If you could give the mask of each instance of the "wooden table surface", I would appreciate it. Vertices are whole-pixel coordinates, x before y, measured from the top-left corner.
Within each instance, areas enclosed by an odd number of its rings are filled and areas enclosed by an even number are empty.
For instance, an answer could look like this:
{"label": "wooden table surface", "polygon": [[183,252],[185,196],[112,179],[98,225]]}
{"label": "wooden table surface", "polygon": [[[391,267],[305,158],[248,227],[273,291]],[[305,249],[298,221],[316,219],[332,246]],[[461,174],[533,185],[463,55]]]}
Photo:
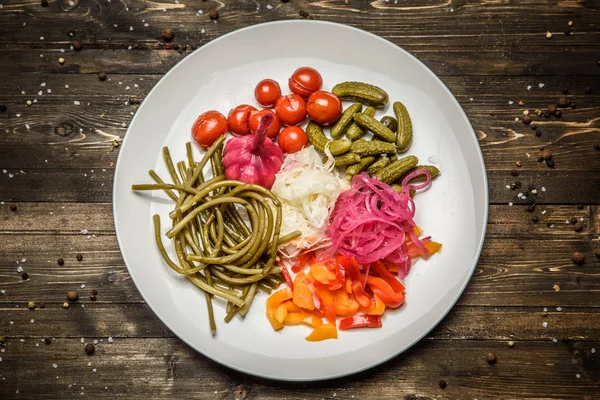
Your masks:
{"label": "wooden table surface", "polygon": [[[350,0],[232,1],[47,0],[0,0],[0,106],[0,156],[0,335],[6,338],[0,349],[0,399],[62,398],[343,399],[483,399],[487,398],[572,399],[600,398],[600,260],[595,254],[600,248],[600,0],[414,0],[366,1]],[[189,348],[163,325],[143,301],[128,274],[118,249],[112,218],[111,195],[114,166],[120,149],[112,144],[122,139],[139,103],[161,77],[192,50],[238,28],[267,21],[307,18],[345,23],[373,32],[408,50],[441,77],[463,106],[479,139],[487,167],[491,205],[485,245],[477,269],[459,302],[441,324],[410,350],[379,367],[349,378],[312,384],[287,384],[258,379],[226,369]],[[536,117],[535,108],[544,111],[562,97],[574,107],[561,108],[562,116]],[[554,168],[538,161],[541,146],[553,152]],[[80,300],[68,309],[62,308],[68,291],[79,291]],[[159,37],[163,29],[173,29],[175,40],[168,47]],[[528,109],[540,134],[519,120]],[[97,342],[94,355],[86,355],[83,342]],[[574,251],[586,256],[583,266],[571,261]],[[211,8],[219,11],[218,22],[208,19]],[[485,361],[491,351],[498,359],[492,366]],[[84,45],[81,51],[72,50],[73,40]],[[98,291],[97,302],[88,298],[93,289]],[[109,79],[100,82],[98,72],[105,72]],[[509,189],[519,180],[521,189]],[[29,274],[24,280],[17,267]],[[580,222],[578,232],[570,219]],[[39,307],[28,310],[31,300]]]}

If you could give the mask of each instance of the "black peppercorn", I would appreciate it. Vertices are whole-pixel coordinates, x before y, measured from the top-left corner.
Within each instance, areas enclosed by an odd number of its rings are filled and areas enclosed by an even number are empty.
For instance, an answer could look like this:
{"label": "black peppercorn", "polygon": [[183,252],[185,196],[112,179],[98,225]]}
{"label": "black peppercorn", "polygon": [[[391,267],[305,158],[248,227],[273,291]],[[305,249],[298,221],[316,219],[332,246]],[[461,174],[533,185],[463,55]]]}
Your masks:
{"label": "black peppercorn", "polygon": [[569,103],[566,97],[559,97],[557,101],[557,105],[560,107],[567,107]]}
{"label": "black peppercorn", "polygon": [[95,301],[97,300],[97,296],[93,294],[89,294],[91,295],[89,297],[91,301]]}
{"label": "black peppercorn", "polygon": [[539,162],[543,162],[544,161],[543,157],[540,156],[537,161]]}
{"label": "black peppercorn", "polygon": [[287,3],[290,1],[288,0],[281,0],[282,3]]}
{"label": "black peppercorn", "polygon": [[6,112],[7,110],[7,109],[6,105],[2,104],[0,104],[0,112]]}
{"label": "black peppercorn", "polygon": [[533,205],[529,205],[526,209],[527,212],[533,212],[535,210],[535,206]]}
{"label": "black peppercorn", "polygon": [[98,75],[99,80],[101,81],[105,81],[107,77],[107,74],[104,72],[100,72]]}
{"label": "black peppercorn", "polygon": [[600,151],[600,144],[594,144],[594,148],[596,151]]}
{"label": "black peppercorn", "polygon": [[562,93],[566,95],[567,94],[569,93],[569,89],[568,88],[564,88],[562,91]]}
{"label": "black peppercorn", "polygon": [[64,264],[64,260],[61,258],[60,257],[57,261],[57,262],[59,266],[63,266]]}
{"label": "black peppercorn", "polygon": [[576,217],[571,217],[570,222],[570,223],[574,225],[574,223],[575,225],[578,221]]}
{"label": "black peppercorn", "polygon": [[98,293],[99,292],[95,289],[93,289],[91,293],[93,295],[97,295]]}
{"label": "black peppercorn", "polygon": [[544,116],[547,120],[550,116],[550,113],[547,111],[543,113]]}
{"label": "black peppercorn", "polygon": [[522,184],[520,181],[516,181],[515,184],[515,185],[517,189],[521,188]]}
{"label": "black peppercorn", "polygon": [[219,14],[217,10],[211,9],[209,12],[209,16],[211,20],[217,20],[219,18]]}
{"label": "black peppercorn", "polygon": [[551,114],[555,114],[555,113],[557,109],[556,105],[549,105],[547,109],[547,111]]}
{"label": "black peppercorn", "polygon": [[511,190],[515,190],[516,189],[516,185],[517,184],[514,183],[510,184],[510,188]]}
{"label": "black peppercorn", "polygon": [[27,272],[23,272],[21,275],[21,277],[23,280],[27,280],[29,277]]}
{"label": "black peppercorn", "polygon": [[72,302],[75,302],[78,298],[78,293],[75,291],[69,291],[67,294],[67,299]]}
{"label": "black peppercorn", "polygon": [[530,127],[532,130],[536,130],[537,126],[535,123],[532,123],[531,122]]}
{"label": "black peppercorn", "polygon": [[486,357],[486,361],[490,364],[495,364],[497,360],[497,356],[496,358],[495,354],[490,352],[491,353],[488,353]]}
{"label": "black peppercorn", "polygon": [[573,262],[578,265],[582,265],[583,264],[585,260],[584,258],[584,254],[580,252],[574,252],[572,258]]}
{"label": "black peppercorn", "polygon": [[541,154],[541,155],[545,160],[549,160],[550,159],[553,157],[552,151],[548,149],[544,149]]}
{"label": "black peppercorn", "polygon": [[552,168],[556,165],[555,164],[554,160],[551,159],[546,161],[546,165],[550,168]]}
{"label": "black peppercorn", "polygon": [[542,133],[540,130],[537,130],[535,133],[535,134],[537,137],[541,137]]}
{"label": "black peppercorn", "polygon": [[583,229],[583,223],[582,225],[581,221],[579,221],[575,223],[573,227],[574,231],[579,232],[581,232]]}
{"label": "black peppercorn", "polygon": [[584,205],[582,204],[578,204],[577,207],[577,209],[582,210],[584,209]]}
{"label": "black peppercorn", "polygon": [[166,42],[169,42],[173,40],[174,38],[174,34],[172,30],[170,29],[164,29],[161,34],[161,38]]}
{"label": "black peppercorn", "polygon": [[46,338],[45,337],[44,342],[47,346],[48,345],[52,343],[50,339]]}
{"label": "black peppercorn", "polygon": [[561,118],[562,116],[562,112],[559,110],[558,109],[555,113],[555,117],[557,118]]}
{"label": "black peppercorn", "polygon": [[600,248],[598,249],[596,249],[594,253],[597,258],[600,258]]}
{"label": "black peppercorn", "polygon": [[10,210],[14,212],[17,211],[17,205],[15,204],[11,204],[10,206]]}
{"label": "black peppercorn", "polygon": [[518,176],[518,172],[516,170],[512,170],[511,173],[511,175],[515,177]]}
{"label": "black peppercorn", "polygon": [[532,218],[532,222],[535,223],[539,222],[539,218],[537,216],[533,216]]}
{"label": "black peppercorn", "polygon": [[90,343],[87,343],[84,348],[85,352],[89,355],[93,354],[95,352],[95,348],[94,344]]}
{"label": "black peppercorn", "polygon": [[439,385],[441,389],[445,389],[447,386],[447,385],[446,381],[442,380],[440,380],[439,383]]}
{"label": "black peppercorn", "polygon": [[531,124],[532,120],[530,116],[528,115],[527,115],[522,118],[522,122],[527,125]]}
{"label": "black peppercorn", "polygon": [[80,41],[73,41],[72,44],[73,50],[78,51],[82,50],[83,46],[82,42]]}
{"label": "black peppercorn", "polygon": [[82,254],[77,254],[76,257],[77,261],[82,261],[83,259],[83,258]]}
{"label": "black peppercorn", "polygon": [[529,184],[531,185],[528,185],[528,190],[531,191],[535,190],[535,186],[533,184]]}
{"label": "black peppercorn", "polygon": [[48,0],[41,0],[41,6],[44,7],[48,7],[49,3],[48,4]]}

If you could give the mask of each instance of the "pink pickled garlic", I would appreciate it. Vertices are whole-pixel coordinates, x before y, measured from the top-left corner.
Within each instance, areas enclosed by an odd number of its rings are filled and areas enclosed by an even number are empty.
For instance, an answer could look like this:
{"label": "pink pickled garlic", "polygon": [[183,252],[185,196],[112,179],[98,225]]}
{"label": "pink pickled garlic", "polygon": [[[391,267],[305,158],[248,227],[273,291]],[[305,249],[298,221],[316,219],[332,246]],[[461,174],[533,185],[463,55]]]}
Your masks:
{"label": "pink pickled garlic", "polygon": [[260,120],[259,125],[255,134],[251,135],[236,137],[228,141],[224,148],[223,164],[226,178],[232,180],[237,180],[253,184],[258,184],[270,190],[275,180],[275,175],[279,170],[283,162],[283,151],[269,139],[266,136],[267,131],[274,119],[273,115],[266,113]]}
{"label": "pink pickled garlic", "polygon": [[[421,253],[426,256],[428,252],[422,242],[414,232],[415,203],[409,194],[409,189],[421,190],[428,187],[431,181],[431,177],[428,171],[423,169],[415,171],[407,176],[402,183],[403,190],[400,194],[388,185],[372,178],[365,173],[353,176],[351,189],[344,192],[339,196],[331,217],[331,223],[326,232],[332,241],[331,254],[338,252],[347,257],[354,257],[359,264],[366,265],[381,259],[399,265],[399,275],[404,278],[410,269],[411,260],[408,251],[407,235]],[[416,185],[409,185],[410,180],[422,174],[426,175],[426,182]]]}

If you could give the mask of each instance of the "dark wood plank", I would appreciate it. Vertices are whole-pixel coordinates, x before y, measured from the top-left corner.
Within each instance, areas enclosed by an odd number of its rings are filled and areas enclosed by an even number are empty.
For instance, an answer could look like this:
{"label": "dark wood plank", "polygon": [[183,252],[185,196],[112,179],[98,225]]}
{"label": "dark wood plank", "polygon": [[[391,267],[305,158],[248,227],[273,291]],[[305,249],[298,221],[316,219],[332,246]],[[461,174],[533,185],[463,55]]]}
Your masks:
{"label": "dark wood plank", "polygon": [[[510,3],[465,0],[446,2],[435,0],[393,2],[379,1],[317,1],[299,0],[287,3],[228,2],[224,3],[195,0],[178,3],[164,2],[148,3],[136,0],[125,3],[80,2],[77,7],[62,11],[60,2],[51,2],[49,8],[41,8],[38,3],[22,2],[4,8],[0,14],[5,16],[6,28],[12,34],[1,37],[0,42],[20,45],[65,44],[70,38],[67,32],[76,31],[75,38],[93,46],[142,44],[156,46],[161,46],[160,31],[170,27],[176,32],[176,42],[201,44],[246,25],[285,19],[299,19],[301,10],[308,12],[316,19],[350,24],[391,39],[400,44],[420,44],[430,46],[495,46],[501,43],[522,46],[576,46],[597,44],[600,40],[596,16],[598,9],[594,2],[556,3],[549,1],[525,1]],[[209,19],[208,11],[213,8],[219,10],[220,18],[216,24]],[[564,35],[569,20],[574,20],[572,35]],[[555,32],[551,41],[545,38],[546,31]],[[44,41],[39,41],[40,33],[44,33]],[[196,15],[202,9],[203,15]]]}
{"label": "dark wood plank", "polygon": [[[9,338],[0,363],[0,375],[4,378],[0,389],[4,399],[47,398],[48,393],[64,398],[84,397],[138,399],[151,397],[156,399],[187,398],[294,400],[299,399],[361,399],[374,398],[387,400],[448,398],[461,400],[474,398],[571,399],[593,398],[598,391],[599,363],[596,350],[600,349],[600,342],[585,343],[517,342],[514,348],[509,348],[504,341],[451,341],[423,340],[407,352],[376,368],[347,378],[317,383],[281,383],[247,376],[219,366],[173,338],[147,339],[117,339],[108,344],[106,338],[96,346],[95,355],[87,356],[79,339],[59,339],[46,346],[38,340],[27,340],[23,343]],[[494,365],[487,364],[485,358],[488,352],[493,352],[499,361]],[[441,389],[437,383],[442,379],[447,382],[447,389]]]}
{"label": "dark wood plank", "polygon": [[[72,303],[69,309],[62,309],[62,303],[45,303],[46,308],[33,310],[27,309],[27,302],[18,302],[2,307],[3,322],[1,334],[8,337],[29,339],[49,337],[74,338],[87,338],[126,337],[130,338],[175,337],[153,313],[146,304],[107,304],[87,301],[84,295],[87,290],[80,290],[82,302]],[[600,308],[584,308],[562,307],[557,312],[556,307],[548,308],[548,317],[542,317],[543,307],[484,307],[459,305],[429,334],[428,338],[442,340],[470,339],[532,341],[566,337],[581,341],[589,341],[600,336],[600,326],[596,323],[600,317]],[[225,313],[218,307],[215,313],[219,324],[217,329],[228,329],[228,325],[221,321]],[[103,298],[101,289],[98,298]],[[547,321],[547,327],[542,326]]]}

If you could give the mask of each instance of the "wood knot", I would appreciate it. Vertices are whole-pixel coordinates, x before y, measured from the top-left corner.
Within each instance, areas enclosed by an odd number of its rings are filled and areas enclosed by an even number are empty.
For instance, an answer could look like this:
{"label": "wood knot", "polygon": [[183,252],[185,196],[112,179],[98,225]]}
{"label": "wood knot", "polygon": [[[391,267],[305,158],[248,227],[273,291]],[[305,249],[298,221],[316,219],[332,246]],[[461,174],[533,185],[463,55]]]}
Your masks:
{"label": "wood knot", "polygon": [[240,384],[235,387],[233,391],[234,399],[237,400],[243,400],[247,399],[247,395],[249,390],[242,384]]}
{"label": "wood knot", "polygon": [[70,123],[66,122],[62,122],[55,126],[54,130],[55,134],[56,134],[62,137],[66,137],[70,135],[74,132],[74,126]]}

